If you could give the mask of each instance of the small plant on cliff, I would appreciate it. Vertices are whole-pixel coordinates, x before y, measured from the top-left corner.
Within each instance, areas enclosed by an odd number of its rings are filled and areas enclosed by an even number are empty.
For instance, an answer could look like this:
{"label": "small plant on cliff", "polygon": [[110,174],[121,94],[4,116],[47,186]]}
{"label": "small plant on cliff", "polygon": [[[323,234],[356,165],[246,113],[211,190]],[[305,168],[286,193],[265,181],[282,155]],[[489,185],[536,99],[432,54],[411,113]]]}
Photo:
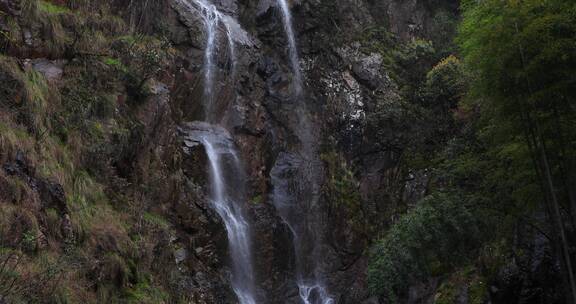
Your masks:
{"label": "small plant on cliff", "polygon": [[113,49],[120,54],[121,61],[126,63],[126,79],[129,91],[137,99],[141,99],[147,95],[145,86],[146,82],[157,75],[162,69],[164,65],[171,47],[170,42],[166,39],[155,39],[157,38],[141,35],[127,36],[117,39],[113,44]]}
{"label": "small plant on cliff", "polygon": [[44,1],[40,0],[42,1],[38,1],[38,9],[39,9],[44,12],[50,14],[57,14],[70,12],[70,11],[67,7],[56,5],[50,2]]}
{"label": "small plant on cliff", "polygon": [[332,203],[338,215],[337,218],[343,218],[352,228],[361,233],[367,230],[365,217],[359,190],[359,183],[355,178],[354,174],[346,164],[346,160],[335,152],[321,154],[321,157],[326,166],[329,179],[324,187],[324,191],[328,197],[328,201]]}

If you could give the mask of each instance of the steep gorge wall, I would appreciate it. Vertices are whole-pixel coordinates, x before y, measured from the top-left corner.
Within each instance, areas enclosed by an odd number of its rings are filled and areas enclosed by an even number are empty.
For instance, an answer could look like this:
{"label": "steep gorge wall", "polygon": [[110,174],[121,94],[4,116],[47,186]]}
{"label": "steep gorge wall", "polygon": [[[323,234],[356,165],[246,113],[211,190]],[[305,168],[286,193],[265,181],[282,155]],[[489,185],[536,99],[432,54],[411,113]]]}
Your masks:
{"label": "steep gorge wall", "polygon": [[[221,9],[239,18],[240,22],[249,33],[256,48],[244,48],[241,53],[248,53],[250,61],[241,60],[239,71],[243,83],[237,84],[239,109],[248,109],[244,114],[232,119],[239,145],[243,151],[253,187],[252,195],[260,204],[254,205],[256,233],[256,261],[268,301],[282,303],[289,301],[299,302],[293,281],[295,258],[286,255],[290,233],[280,222],[272,205],[270,173],[279,155],[299,145],[299,118],[295,107],[306,105],[304,115],[310,116],[315,134],[318,153],[322,153],[325,166],[333,165],[332,171],[339,170],[341,166],[354,171],[351,183],[356,183],[349,191],[361,193],[347,201],[338,197],[339,202],[330,199],[343,193],[330,193],[331,175],[342,173],[324,171],[319,181],[325,190],[317,204],[301,211],[315,213],[314,219],[310,224],[321,234],[320,252],[323,263],[320,267],[328,282],[329,290],[338,290],[333,294],[340,303],[357,303],[368,298],[365,282],[366,250],[377,228],[367,228],[368,224],[383,227],[387,221],[378,218],[391,215],[389,205],[398,204],[397,191],[403,185],[395,179],[398,150],[388,150],[373,146],[370,137],[364,134],[366,125],[365,117],[375,110],[380,100],[400,100],[399,89],[386,70],[381,53],[367,52],[362,44],[362,34],[372,28],[384,28],[397,35],[396,45],[416,38],[433,39],[435,9],[451,15],[455,9],[453,3],[436,4],[419,2],[376,4],[357,2],[294,2],[292,7],[298,44],[301,49],[301,65],[304,69],[306,92],[304,103],[294,102],[290,84],[292,78],[286,42],[276,1],[264,1],[233,4],[225,2],[217,3]],[[389,132],[397,131],[390,127]]]}
{"label": "steep gorge wall", "polygon": [[[291,3],[305,86],[305,101],[295,102],[290,86],[292,75],[280,13],[275,0],[213,0],[220,11],[237,18],[245,36],[236,40],[238,51],[237,76],[230,80],[225,39],[219,39],[216,106],[240,149],[248,177],[249,215],[253,222],[255,240],[254,245],[257,280],[264,303],[299,303],[291,232],[279,217],[272,201],[271,172],[280,155],[301,145],[300,115],[307,115],[322,166],[314,177],[322,189],[317,204],[301,211],[314,213],[309,223],[319,236],[320,271],[336,303],[377,303],[377,299],[370,299],[366,284],[366,257],[369,244],[388,223],[400,198],[402,174],[398,168],[402,147],[379,145],[366,119],[381,108],[392,107],[402,98],[399,86],[387,68],[383,53],[369,47],[365,34],[378,28],[397,37],[380,47],[391,49],[417,38],[441,40],[444,29],[435,28],[438,11],[453,15],[456,3],[441,1],[413,1],[302,0]],[[82,158],[95,158],[96,162],[103,162],[102,168],[91,168],[93,162],[77,161],[110,193],[119,193],[136,202],[132,208],[161,215],[171,228],[149,231],[147,249],[137,246],[138,263],[145,263],[157,279],[152,284],[164,285],[171,298],[186,297],[197,303],[234,303],[234,295],[228,285],[226,235],[222,223],[207,204],[206,156],[200,148],[184,155],[177,129],[184,122],[203,119],[202,75],[205,34],[200,17],[186,10],[174,0],[137,1],[116,0],[111,7],[128,25],[151,35],[164,35],[171,43],[172,49],[157,72],[146,81],[147,94],[134,94],[125,79],[114,78],[113,85],[98,87],[94,90],[112,90],[115,98],[113,119],[102,123],[107,131],[118,124],[125,125],[130,136],[119,138],[105,130],[101,144],[112,151],[74,151]],[[22,43],[10,42],[4,53],[21,63],[32,58],[47,58],[48,71],[32,60],[32,67],[48,78],[50,70],[58,69],[51,90],[65,91],[65,83],[76,75],[78,58],[87,54],[49,47],[41,27],[33,21],[18,20]],[[16,144],[14,150],[25,150],[28,158],[6,149],[1,150],[4,165],[41,166],[41,160],[34,160],[38,150]],[[0,0],[0,8],[16,21],[26,9],[21,7],[24,1]],[[126,226],[136,226],[143,215],[113,203],[114,212],[131,214]],[[117,71],[99,63],[92,63],[105,69],[95,77],[99,82]],[[65,210],[58,215],[60,225],[65,227],[69,216],[73,223],[80,220]],[[385,130],[391,138],[402,132],[400,123]],[[70,190],[75,179],[64,178],[56,183]],[[100,261],[113,248],[92,254]],[[34,174],[22,169],[21,179],[35,178]],[[73,32],[86,24],[71,24],[65,30]],[[76,143],[87,146],[90,139],[80,136]],[[131,227],[122,237],[140,233]],[[38,208],[37,218],[45,217],[45,208]],[[74,204],[69,190],[65,201]],[[53,241],[64,246],[64,237]],[[31,193],[45,191],[31,187]],[[123,257],[131,254],[118,252]]]}

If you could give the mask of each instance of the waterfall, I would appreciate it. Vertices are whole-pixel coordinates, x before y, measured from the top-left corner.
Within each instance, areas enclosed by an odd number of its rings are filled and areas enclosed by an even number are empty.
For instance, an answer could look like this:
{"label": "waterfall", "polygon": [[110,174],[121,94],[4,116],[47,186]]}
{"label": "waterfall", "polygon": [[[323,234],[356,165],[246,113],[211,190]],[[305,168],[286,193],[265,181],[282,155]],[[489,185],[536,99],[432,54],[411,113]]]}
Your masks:
{"label": "waterfall", "polygon": [[287,0],[278,0],[282,13],[284,30],[287,36],[288,43],[289,49],[289,56],[293,74],[294,79],[293,80],[294,91],[296,96],[300,96],[303,90],[302,73],[300,67],[297,46],[295,36],[293,29],[292,20],[290,9]]}
{"label": "waterfall", "polygon": [[298,101],[298,106],[295,113],[298,122],[295,131],[301,143],[298,153],[280,153],[271,172],[272,182],[274,186],[273,195],[274,204],[280,216],[290,229],[293,235],[293,243],[296,260],[296,283],[299,289],[299,295],[303,304],[331,304],[335,302],[328,293],[321,279],[318,269],[319,248],[317,243],[321,237],[320,233],[315,225],[319,219],[313,218],[321,190],[318,180],[322,170],[322,164],[318,158],[317,141],[315,130],[308,115],[304,109],[303,79],[299,63],[299,58],[290,9],[287,0],[277,0],[282,12],[284,29],[288,40],[290,62],[293,72],[293,82],[294,96]]}
{"label": "waterfall", "polygon": [[[254,293],[254,283],[249,224],[246,220],[242,210],[239,206],[242,202],[237,199],[244,197],[242,192],[243,172],[236,150],[232,143],[216,135],[211,134],[202,136],[201,139],[207,153],[210,165],[210,175],[212,187],[211,196],[212,203],[216,211],[225,223],[233,269],[232,286],[241,304],[255,304]],[[224,169],[229,170],[230,178],[226,179],[224,175]],[[226,169],[225,163],[226,157],[229,164]],[[236,178],[235,182],[229,181]]]}
{"label": "waterfall", "polygon": [[210,183],[210,197],[211,205],[222,220],[226,228],[232,272],[231,284],[240,304],[256,304],[255,280],[254,276],[250,226],[242,206],[247,202],[244,191],[245,176],[238,153],[231,136],[225,128],[211,124],[219,122],[222,118],[217,116],[214,105],[217,92],[214,92],[214,80],[216,76],[219,32],[222,25],[225,31],[228,46],[231,75],[229,76],[232,82],[235,80],[236,56],[234,38],[241,40],[246,38],[241,35],[240,26],[233,18],[218,11],[216,6],[204,0],[177,0],[190,12],[198,12],[203,20],[206,34],[206,42],[204,58],[204,96],[205,118],[206,122],[188,123],[183,130],[186,144],[189,148],[196,145],[202,145],[208,155]]}
{"label": "waterfall", "polygon": [[[293,236],[293,243],[296,262],[296,284],[299,290],[299,296],[303,304],[334,304],[333,300],[328,293],[317,271],[317,254],[316,241],[319,239],[313,226],[314,219],[309,217],[314,214],[313,209],[316,203],[320,188],[314,181],[313,171],[322,171],[318,167],[318,163],[313,159],[308,159],[301,150],[300,154],[284,152],[279,154],[270,174],[273,186],[273,202],[278,213],[290,230]],[[301,205],[303,201],[310,205]]]}
{"label": "waterfall", "polygon": [[214,89],[214,85],[215,71],[217,67],[215,63],[217,53],[218,33],[221,23],[225,29],[229,53],[229,58],[232,72],[231,79],[233,80],[235,76],[236,59],[235,48],[233,37],[233,29],[235,22],[231,17],[221,13],[214,5],[204,0],[182,0],[182,3],[186,6],[189,11],[198,11],[203,21],[206,33],[206,43],[204,53],[204,105],[206,118],[210,121],[214,119],[212,116],[213,112],[214,98],[215,94]]}
{"label": "waterfall", "polygon": [[183,135],[185,145],[188,149],[200,145],[204,147],[209,163],[210,192],[209,197],[212,207],[223,221],[227,233],[232,272],[231,284],[240,304],[256,304],[255,293],[255,281],[253,269],[253,260],[251,244],[251,229],[242,205],[246,202],[245,185],[245,174],[234,141],[226,129],[204,122],[185,123],[179,130]]}

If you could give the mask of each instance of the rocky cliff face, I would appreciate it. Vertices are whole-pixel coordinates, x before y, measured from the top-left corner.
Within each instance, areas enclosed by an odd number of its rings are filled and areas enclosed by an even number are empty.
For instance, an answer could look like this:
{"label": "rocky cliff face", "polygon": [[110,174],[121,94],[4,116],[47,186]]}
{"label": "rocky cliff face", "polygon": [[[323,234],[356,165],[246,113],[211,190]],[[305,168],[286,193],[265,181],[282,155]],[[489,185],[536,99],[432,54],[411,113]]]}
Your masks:
{"label": "rocky cliff face", "polygon": [[[317,234],[314,241],[318,247],[312,254],[320,255],[321,263],[319,270],[326,279],[328,288],[338,303],[359,303],[369,300],[365,281],[366,249],[376,228],[367,228],[367,222],[386,215],[387,208],[397,202],[395,189],[402,186],[392,178],[396,173],[399,150],[377,147],[366,133],[366,117],[376,110],[382,100],[393,102],[401,99],[398,86],[386,70],[381,53],[367,51],[360,37],[372,28],[380,27],[398,36],[397,44],[417,38],[431,38],[435,31],[433,19],[438,10],[448,14],[453,13],[454,3],[397,2],[393,1],[376,3],[352,1],[299,1],[291,4],[298,43],[301,49],[301,64],[305,78],[305,95],[296,101],[290,85],[292,78],[287,42],[277,1],[214,1],[219,9],[237,18],[246,32],[248,39],[241,41],[238,81],[230,85],[236,94],[220,96],[219,104],[228,110],[227,123],[235,132],[235,137],[246,161],[250,178],[251,196],[258,199],[251,207],[255,228],[255,255],[263,295],[268,303],[299,303],[298,291],[294,283],[295,257],[290,252],[291,236],[286,226],[280,221],[273,203],[274,178],[278,176],[278,164],[290,167],[290,155],[298,146],[305,145],[302,134],[309,127],[308,135],[315,146],[315,152],[324,159],[321,166],[313,169],[319,173],[314,178],[323,188],[315,205],[305,204],[299,205],[300,218],[306,218]],[[331,186],[338,178],[341,170],[353,170],[351,191],[359,194],[348,201],[342,200]],[[297,201],[306,201],[312,193],[302,193]],[[307,116],[310,126],[303,122],[303,116]],[[221,91],[229,90],[223,81]],[[186,15],[176,6],[181,15]],[[227,74],[223,69],[219,74]]]}
{"label": "rocky cliff face", "polygon": [[[139,282],[130,266],[152,274],[149,284],[163,286],[166,302],[186,299],[195,303],[235,303],[235,296],[230,286],[226,228],[208,202],[207,159],[203,149],[196,147],[183,148],[183,137],[177,130],[187,122],[205,120],[203,68],[206,32],[201,16],[177,0],[161,0],[137,2],[118,0],[97,12],[74,13],[75,5],[64,1],[41,2],[41,15],[49,21],[27,19],[27,1],[0,0],[3,33],[14,33],[4,46],[2,79],[23,85],[1,94],[17,104],[29,74],[40,75],[48,84],[44,96],[48,105],[65,108],[76,92],[74,80],[83,77],[91,78],[91,90],[106,97],[105,120],[93,114],[77,118],[95,129],[58,131],[58,119],[49,118],[35,124],[24,119],[9,105],[1,104],[11,128],[26,129],[26,145],[19,141],[0,146],[2,166],[0,185],[19,182],[31,198],[15,204],[25,209],[32,208],[29,225],[21,220],[23,230],[51,231],[45,220],[53,210],[58,232],[49,241],[59,254],[69,247],[82,247],[86,237],[95,247],[87,250],[95,277],[80,275],[86,286],[96,281],[87,291],[97,301],[111,277],[120,281],[120,288],[135,289]],[[314,258],[314,272],[321,277],[334,303],[379,303],[368,294],[366,282],[367,250],[370,243],[390,221],[394,209],[424,193],[420,185],[412,185],[413,193],[403,193],[406,174],[399,166],[404,144],[402,135],[413,121],[389,121],[383,129],[372,124],[370,118],[386,110],[402,112],[403,92],[386,57],[389,52],[419,39],[433,40],[440,46],[452,28],[438,28],[438,18],[454,15],[456,2],[446,1],[299,0],[290,2],[304,78],[304,95],[296,96],[291,89],[292,71],[277,0],[212,0],[219,11],[235,20],[233,37],[237,60],[232,68],[224,27],[220,27],[216,46],[214,111],[229,131],[240,152],[247,175],[247,211],[253,230],[253,246],[258,298],[263,303],[301,303],[296,281],[297,269],[293,235],[274,204],[274,189],[287,179],[299,208],[295,217],[303,219],[306,231],[313,231],[301,249]],[[106,214],[86,232],[72,225],[81,225],[79,201],[79,171],[87,171],[108,198],[109,216],[117,217],[126,224],[106,225]],[[116,60],[139,61],[137,44],[122,37],[131,30],[166,39],[170,50],[141,56],[148,61],[150,55],[157,69],[145,70],[154,64],[144,60],[135,75],[146,75],[136,80],[116,76],[132,68]],[[58,153],[72,153],[72,173],[30,169],[46,166],[42,157],[55,157],[54,165],[64,163]],[[310,146],[309,154],[318,160],[308,169],[314,172],[301,179],[291,170],[307,159],[299,154],[304,146]],[[44,133],[62,142],[64,151],[42,151]],[[133,263],[110,272],[110,254]],[[376,47],[367,38],[376,33],[391,38]],[[99,35],[89,39],[77,33],[90,28]],[[71,120],[73,115],[59,115],[57,110],[47,115]],[[109,11],[117,15],[109,20],[102,20]],[[79,95],[81,105],[91,95]],[[60,35],[64,43],[49,41]],[[65,113],[82,111],[82,105]],[[65,270],[67,281],[73,270]],[[117,30],[121,23],[130,29]],[[97,138],[97,144],[85,136]],[[164,219],[158,224],[156,214]],[[159,63],[153,58],[163,55]]]}

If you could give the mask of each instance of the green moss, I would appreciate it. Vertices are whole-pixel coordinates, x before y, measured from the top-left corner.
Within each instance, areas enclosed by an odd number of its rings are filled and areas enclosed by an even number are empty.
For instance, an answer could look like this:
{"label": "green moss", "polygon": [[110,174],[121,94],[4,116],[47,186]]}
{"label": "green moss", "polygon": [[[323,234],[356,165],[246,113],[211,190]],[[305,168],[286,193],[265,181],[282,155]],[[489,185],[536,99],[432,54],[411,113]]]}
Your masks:
{"label": "green moss", "polygon": [[119,59],[110,57],[105,57],[104,59],[103,57],[103,62],[108,65],[110,66],[117,67],[121,67],[122,65],[121,61]]}
{"label": "green moss", "polygon": [[254,196],[251,200],[251,203],[254,204],[259,204],[263,202],[263,198],[262,195],[258,195]]}
{"label": "green moss", "polygon": [[36,248],[36,243],[38,236],[37,237],[37,232],[33,230],[28,230],[23,234],[21,246],[26,250],[29,251],[34,251]]}
{"label": "green moss", "polygon": [[356,210],[360,207],[361,200],[358,189],[359,188],[359,184],[353,173],[348,167],[345,160],[335,152],[328,153],[321,154],[321,158],[327,165],[330,178],[328,187],[334,192],[336,197],[335,204]]}
{"label": "green moss", "polygon": [[147,282],[141,282],[132,288],[126,291],[126,299],[127,303],[134,304],[142,304],[165,303],[169,299],[168,295],[162,290],[157,287],[152,286]]}
{"label": "green moss", "polygon": [[71,12],[68,8],[51,3],[46,1],[41,0],[39,1],[38,2],[38,9],[43,12],[45,13],[52,14],[59,14]]}
{"label": "green moss", "polygon": [[168,229],[170,227],[170,223],[165,219],[159,215],[157,214],[147,212],[143,214],[143,218],[146,222],[148,224],[152,226],[164,229]]}
{"label": "green moss", "polygon": [[125,35],[118,37],[118,39],[116,40],[126,43],[131,44],[135,44],[137,42],[138,38],[137,38],[133,35]]}

